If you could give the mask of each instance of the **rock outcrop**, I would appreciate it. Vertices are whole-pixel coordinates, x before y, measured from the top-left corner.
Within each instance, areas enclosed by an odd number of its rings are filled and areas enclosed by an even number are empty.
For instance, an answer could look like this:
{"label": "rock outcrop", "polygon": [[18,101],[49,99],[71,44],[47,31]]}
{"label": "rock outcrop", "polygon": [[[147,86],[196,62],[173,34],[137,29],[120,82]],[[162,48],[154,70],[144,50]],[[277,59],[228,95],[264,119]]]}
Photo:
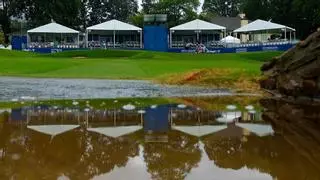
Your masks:
{"label": "rock outcrop", "polygon": [[265,77],[264,79],[260,81],[260,84],[263,89],[266,89],[278,94],[295,97],[309,97],[311,98],[320,97],[320,31],[318,31],[309,36],[306,40],[300,42],[293,48],[289,50],[282,55],[274,58],[270,61],[262,66],[261,69]]}

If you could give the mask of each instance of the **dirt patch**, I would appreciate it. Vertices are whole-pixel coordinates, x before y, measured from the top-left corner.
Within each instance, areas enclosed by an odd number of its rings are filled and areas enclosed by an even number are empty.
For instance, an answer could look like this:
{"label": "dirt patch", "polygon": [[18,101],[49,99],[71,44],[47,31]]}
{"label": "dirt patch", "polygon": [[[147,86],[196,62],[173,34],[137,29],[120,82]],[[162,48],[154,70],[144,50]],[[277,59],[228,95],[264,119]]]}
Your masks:
{"label": "dirt patch", "polygon": [[196,85],[213,87],[218,88],[226,88],[233,89],[240,92],[253,92],[259,90],[259,78],[261,77],[256,77],[249,75],[245,72],[240,70],[228,69],[202,69],[196,70],[190,72],[177,74],[173,74],[159,78],[158,82],[165,84],[178,85]]}

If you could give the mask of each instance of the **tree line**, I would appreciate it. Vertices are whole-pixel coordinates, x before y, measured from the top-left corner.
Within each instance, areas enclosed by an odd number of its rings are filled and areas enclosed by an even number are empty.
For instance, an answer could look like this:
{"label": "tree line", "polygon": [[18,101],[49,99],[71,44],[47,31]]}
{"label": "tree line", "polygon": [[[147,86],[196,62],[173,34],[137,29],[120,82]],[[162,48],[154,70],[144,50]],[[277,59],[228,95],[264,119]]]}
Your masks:
{"label": "tree line", "polygon": [[142,0],[142,8],[139,12],[138,0],[0,0],[0,23],[1,29],[5,36],[5,41],[9,42],[8,35],[13,31],[12,24],[12,19],[17,19],[21,18],[27,21],[28,29],[51,22],[51,20],[69,27],[79,30],[83,30],[87,27],[93,25],[112,19],[116,19],[139,26],[143,26],[143,14],[168,14],[168,26],[170,27],[198,18],[209,21],[216,16],[225,16],[232,17],[236,16],[240,13],[245,13],[248,19],[253,20],[257,19],[270,20],[274,22],[286,25],[297,29],[297,34],[299,38],[304,38],[320,26],[320,4],[315,0],[205,0],[200,14],[197,13],[200,6],[199,0]]}

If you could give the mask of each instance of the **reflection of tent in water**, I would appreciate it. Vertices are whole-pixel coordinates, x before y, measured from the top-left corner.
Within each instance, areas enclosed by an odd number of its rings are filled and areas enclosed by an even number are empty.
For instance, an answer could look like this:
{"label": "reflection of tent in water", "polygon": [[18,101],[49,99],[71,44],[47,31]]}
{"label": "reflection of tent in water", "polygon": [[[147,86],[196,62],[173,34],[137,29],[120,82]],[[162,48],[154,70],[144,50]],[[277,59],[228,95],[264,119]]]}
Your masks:
{"label": "reflection of tent in water", "polygon": [[271,126],[272,125],[261,124],[237,123],[235,124],[224,125],[204,126],[174,126],[173,129],[183,132],[190,135],[198,137],[202,137],[207,135],[214,134],[218,136],[232,136],[241,137],[244,133],[245,129],[246,130],[257,135],[261,137],[266,136],[272,134],[274,132]]}
{"label": "reflection of tent in water", "polygon": [[200,137],[217,132],[227,128],[227,126],[225,125],[218,125],[214,126],[174,126],[173,129],[183,132],[190,135]]}
{"label": "reflection of tent in water", "polygon": [[241,123],[237,123],[236,126],[238,126],[244,129],[246,129],[255,134],[261,137],[264,136],[266,136],[274,133],[273,129],[272,129],[271,125],[263,124],[257,124]]}
{"label": "reflection of tent in water", "polygon": [[225,112],[227,113],[223,113],[222,112],[221,117],[217,118],[216,121],[219,122],[224,123],[228,123],[232,122],[236,119],[242,117],[242,113],[240,112]]}
{"label": "reflection of tent in water", "polygon": [[27,126],[27,128],[28,128],[41,133],[53,136],[58,136],[56,135],[62,134],[71,130],[75,129],[79,127],[79,125],[34,125],[32,126]]}
{"label": "reflection of tent in water", "polygon": [[115,138],[120,137],[124,135],[130,134],[137,131],[142,129],[142,126],[125,126],[121,127],[107,127],[93,128],[89,128],[86,130],[93,132],[99,133],[104,135],[107,136]]}

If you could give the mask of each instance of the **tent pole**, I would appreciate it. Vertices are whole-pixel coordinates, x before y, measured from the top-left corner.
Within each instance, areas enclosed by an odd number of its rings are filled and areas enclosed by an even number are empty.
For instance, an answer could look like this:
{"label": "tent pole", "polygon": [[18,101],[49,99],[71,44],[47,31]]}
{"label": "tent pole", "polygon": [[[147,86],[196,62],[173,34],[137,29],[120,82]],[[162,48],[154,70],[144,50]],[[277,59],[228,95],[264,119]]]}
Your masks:
{"label": "tent pole", "polygon": [[88,30],[86,30],[85,34],[86,38],[85,36],[86,42],[85,41],[86,44],[86,48],[88,48]]}
{"label": "tent pole", "polygon": [[290,30],[290,45],[292,41],[292,32]]}
{"label": "tent pole", "polygon": [[116,37],[115,33],[115,29],[113,32],[113,48],[115,48],[115,44],[116,42],[115,37]]}
{"label": "tent pole", "polygon": [[296,41],[296,32],[294,30],[293,34],[294,32],[294,41]]}
{"label": "tent pole", "polygon": [[170,29],[170,36],[169,39],[170,37],[169,47],[172,48],[172,31]]}
{"label": "tent pole", "polygon": [[286,34],[286,29],[285,27],[284,36],[286,42],[286,37],[287,39]]}
{"label": "tent pole", "polygon": [[79,40],[80,40],[79,36],[79,32],[77,37],[78,39],[77,38],[78,43],[77,41],[78,47],[79,48],[80,48],[80,44]]}
{"label": "tent pole", "polygon": [[143,39],[142,34],[143,36],[142,29],[140,32],[140,47],[142,50],[143,46]]}

